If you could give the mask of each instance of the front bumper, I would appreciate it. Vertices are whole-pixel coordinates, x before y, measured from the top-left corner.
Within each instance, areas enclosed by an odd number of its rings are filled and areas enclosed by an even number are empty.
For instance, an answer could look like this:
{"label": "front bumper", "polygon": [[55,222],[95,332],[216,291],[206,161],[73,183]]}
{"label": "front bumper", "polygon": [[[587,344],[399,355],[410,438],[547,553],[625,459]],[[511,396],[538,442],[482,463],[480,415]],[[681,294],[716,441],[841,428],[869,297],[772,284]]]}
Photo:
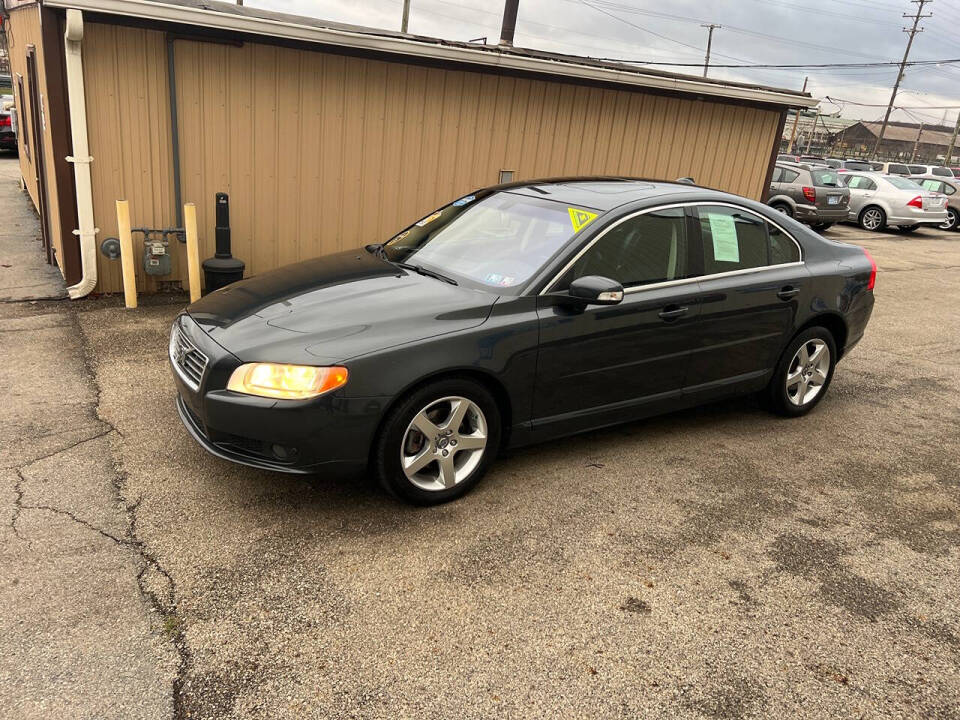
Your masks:
{"label": "front bumper", "polygon": [[357,469],[365,466],[377,427],[388,402],[388,398],[344,398],[337,393],[303,401],[274,400],[232,392],[225,389],[227,380],[240,361],[210,338],[187,316],[180,316],[176,321],[192,343],[209,359],[198,383],[188,382],[171,356],[174,380],[178,391],[177,408],[181,420],[191,435],[205,450],[222,459],[271,471],[302,474],[335,469]]}

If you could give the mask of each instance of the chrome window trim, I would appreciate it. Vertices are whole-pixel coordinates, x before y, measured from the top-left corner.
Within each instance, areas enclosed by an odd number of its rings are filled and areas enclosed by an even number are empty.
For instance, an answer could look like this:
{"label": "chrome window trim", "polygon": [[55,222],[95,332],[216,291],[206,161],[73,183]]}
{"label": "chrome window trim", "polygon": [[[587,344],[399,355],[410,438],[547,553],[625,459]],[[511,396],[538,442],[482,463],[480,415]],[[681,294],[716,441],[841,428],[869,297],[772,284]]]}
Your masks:
{"label": "chrome window trim", "polygon": [[549,294],[554,284],[598,241],[621,223],[647,213],[680,207],[719,206],[729,207],[752,214],[756,217],[775,226],[794,243],[797,248],[800,260],[794,262],[748,268],[720,273],[706,274],[693,277],[635,286],[623,289],[625,294],[631,294],[645,290],[698,282],[704,280],[759,272],[804,264],[803,248],[793,235],[777,222],[741,205],[724,201],[694,201],[690,202],[675,203],[642,209],[627,215],[608,226],[585,246],[558,272],[551,279],[540,292],[541,296]]}

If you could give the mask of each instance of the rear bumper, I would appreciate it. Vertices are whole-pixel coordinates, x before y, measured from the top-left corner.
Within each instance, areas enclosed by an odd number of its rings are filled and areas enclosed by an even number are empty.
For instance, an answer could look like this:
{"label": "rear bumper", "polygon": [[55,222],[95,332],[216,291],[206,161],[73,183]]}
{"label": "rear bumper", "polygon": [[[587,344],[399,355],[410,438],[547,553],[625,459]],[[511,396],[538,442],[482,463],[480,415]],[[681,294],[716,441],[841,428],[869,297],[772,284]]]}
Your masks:
{"label": "rear bumper", "polygon": [[940,224],[946,221],[948,216],[945,207],[942,211],[918,210],[911,212],[898,211],[897,215],[891,215],[887,220],[888,224],[899,225],[928,224]]}
{"label": "rear bumper", "polygon": [[844,205],[833,208],[821,208],[811,205],[805,205],[797,204],[795,211],[795,218],[800,221],[816,223],[825,222],[840,222],[847,219],[848,213],[848,206]]}

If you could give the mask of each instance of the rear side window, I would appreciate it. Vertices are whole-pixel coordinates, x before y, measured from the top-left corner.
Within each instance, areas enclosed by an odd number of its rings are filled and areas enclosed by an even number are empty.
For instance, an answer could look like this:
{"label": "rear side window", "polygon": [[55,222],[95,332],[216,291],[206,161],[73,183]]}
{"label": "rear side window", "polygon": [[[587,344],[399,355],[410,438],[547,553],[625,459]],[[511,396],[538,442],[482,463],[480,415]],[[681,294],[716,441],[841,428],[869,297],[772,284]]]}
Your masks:
{"label": "rear side window", "polygon": [[840,185],[838,175],[833,169],[815,169],[810,171],[813,182],[814,185],[820,187],[837,187]]}
{"label": "rear side window", "polygon": [[846,186],[852,189],[873,190],[877,188],[876,184],[869,178],[857,175],[848,175],[846,178]]}
{"label": "rear side window", "polygon": [[857,161],[848,161],[844,163],[845,169],[867,171],[872,170],[872,167],[870,163]]}
{"label": "rear side window", "polygon": [[688,262],[687,224],[683,208],[669,208],[642,214],[626,220],[613,227],[597,240],[574,264],[555,285],[554,289],[566,289],[574,279],[592,274],[616,280],[627,288],[689,277]]}
{"label": "rear side window", "polygon": [[771,178],[771,182],[781,182],[783,174],[783,168],[776,166],[772,174]]}
{"label": "rear side window", "polygon": [[786,182],[790,183],[795,181],[799,175],[798,171],[787,169],[783,170],[782,182]]}
{"label": "rear side window", "polygon": [[943,183],[943,187],[941,191],[947,195],[952,195],[956,193],[956,188],[952,185],[947,183]]}
{"label": "rear side window", "polygon": [[704,205],[697,208],[703,248],[704,275],[708,275],[767,266],[800,260],[799,251],[792,239],[777,227],[749,211],[725,206]]}
{"label": "rear side window", "polygon": [[953,175],[949,168],[943,167],[934,167],[930,173],[937,176],[946,177],[952,177]]}
{"label": "rear side window", "polygon": [[889,176],[884,178],[889,184],[899,189],[906,189],[910,190],[917,189],[919,186],[917,182],[910,179],[897,176]]}

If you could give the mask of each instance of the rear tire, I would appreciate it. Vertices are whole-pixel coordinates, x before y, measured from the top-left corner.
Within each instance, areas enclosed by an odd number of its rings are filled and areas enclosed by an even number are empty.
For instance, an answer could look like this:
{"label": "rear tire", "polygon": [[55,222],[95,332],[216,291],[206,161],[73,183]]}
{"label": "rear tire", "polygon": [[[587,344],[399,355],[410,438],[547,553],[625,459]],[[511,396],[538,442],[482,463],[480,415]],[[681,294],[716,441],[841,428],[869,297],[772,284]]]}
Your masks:
{"label": "rear tire", "polygon": [[832,379],[837,357],[835,341],[830,331],[823,327],[815,326],[802,331],[789,343],[782,354],[764,394],[767,406],[773,413],[789,417],[795,417],[806,414],[822,400]]}
{"label": "rear tire", "polygon": [[947,208],[948,217],[946,221],[938,226],[942,230],[956,231],[960,222],[960,212],[955,208]]}
{"label": "rear tire", "polygon": [[501,438],[501,421],[500,412],[494,397],[480,382],[467,378],[449,378],[432,382],[414,390],[391,410],[385,421],[372,450],[371,467],[382,487],[393,496],[412,504],[429,505],[444,503],[464,495],[481,479],[495,458]]}
{"label": "rear tire", "polygon": [[790,217],[793,217],[793,210],[788,204],[784,203],[776,203],[770,206],[775,210]]}
{"label": "rear tire", "polygon": [[868,206],[862,210],[858,218],[858,223],[862,229],[874,232],[884,231],[886,224],[886,216],[884,211],[879,206]]}

